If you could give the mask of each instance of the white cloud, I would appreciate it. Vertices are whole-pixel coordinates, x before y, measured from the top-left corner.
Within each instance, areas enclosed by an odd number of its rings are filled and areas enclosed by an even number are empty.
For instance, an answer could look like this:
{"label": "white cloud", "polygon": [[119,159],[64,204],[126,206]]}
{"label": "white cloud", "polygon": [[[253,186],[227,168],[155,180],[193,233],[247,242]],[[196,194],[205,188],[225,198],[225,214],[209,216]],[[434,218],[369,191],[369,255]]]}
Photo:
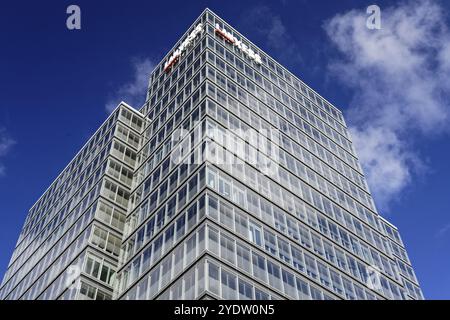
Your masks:
{"label": "white cloud", "polygon": [[130,81],[122,84],[115,92],[108,101],[105,106],[106,110],[110,112],[115,109],[120,102],[123,101],[136,108],[140,108],[144,102],[146,97],[147,90],[150,74],[153,69],[155,65],[148,59],[133,59],[131,64],[134,72],[133,77]]}
{"label": "white cloud", "polygon": [[3,176],[6,172],[6,168],[4,164],[1,161],[10,151],[12,147],[16,142],[9,136],[4,128],[0,128],[0,176]]}
{"label": "white cloud", "polygon": [[378,203],[384,209],[388,209],[390,203],[401,196],[402,191],[413,181],[414,176],[424,168],[422,158],[414,149],[415,138],[427,139],[448,132],[450,108],[448,103],[450,96],[450,34],[447,28],[444,9],[433,0],[403,2],[396,6],[381,8],[381,30],[369,30],[366,26],[367,17],[364,9],[351,11],[337,15],[325,23],[324,27],[332,43],[338,49],[339,57],[330,62],[330,73],[355,92],[347,115],[355,145],[368,177],[369,185]]}
{"label": "white cloud", "polygon": [[245,21],[259,34],[263,36],[268,47],[276,52],[278,57],[282,60],[292,63],[296,63],[301,62],[300,50],[299,50],[298,46],[287,31],[287,29],[282,21],[280,16],[273,13],[273,10],[266,6],[259,6],[254,8],[245,14]]}
{"label": "white cloud", "polygon": [[438,238],[445,236],[450,230],[450,224],[448,224],[443,227],[439,229],[438,230],[435,234],[435,237]]}

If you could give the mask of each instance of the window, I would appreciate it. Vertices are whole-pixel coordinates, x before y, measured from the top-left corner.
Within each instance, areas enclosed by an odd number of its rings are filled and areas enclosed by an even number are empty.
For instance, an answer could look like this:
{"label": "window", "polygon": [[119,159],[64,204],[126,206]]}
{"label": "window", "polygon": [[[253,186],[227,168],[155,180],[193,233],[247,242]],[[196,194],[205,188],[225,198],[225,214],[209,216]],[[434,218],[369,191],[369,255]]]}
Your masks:
{"label": "window", "polygon": [[230,262],[230,263],[235,264],[235,252],[234,241],[228,237],[222,235],[220,240],[221,244],[221,258],[222,258]]}
{"label": "window", "polygon": [[334,241],[337,241],[335,242],[340,243],[340,237],[338,232],[338,228],[337,225],[331,222],[329,222],[329,226],[331,235]]}
{"label": "window", "polygon": [[236,232],[240,235],[244,237],[247,237],[248,235],[249,225],[248,227],[248,222],[247,218],[239,213],[235,212],[235,226]]}
{"label": "window", "polygon": [[269,300],[269,295],[266,293],[262,291],[257,288],[255,288],[255,300]]}
{"label": "window", "polygon": [[253,289],[251,285],[241,279],[239,279],[239,300],[253,300]]}
{"label": "window", "polygon": [[351,282],[345,278],[342,278],[342,280],[344,287],[345,291],[345,295],[348,300],[355,300],[356,298],[353,288],[353,286]]}
{"label": "window", "polygon": [[221,201],[219,209],[220,211],[220,222],[225,226],[232,230],[234,229],[233,211],[232,207],[222,202]]}
{"label": "window", "polygon": [[236,244],[237,260],[237,266],[243,270],[250,272],[251,265],[250,260],[250,250],[247,248],[238,244]]}
{"label": "window", "polygon": [[303,245],[307,247],[307,248],[311,248],[311,241],[309,232],[304,226],[300,225],[299,226],[300,239],[302,244]]}
{"label": "window", "polygon": [[284,288],[284,292],[292,298],[295,299],[297,299],[297,291],[295,286],[295,282],[293,274],[284,270],[282,270],[282,276]]}
{"label": "window", "polygon": [[155,218],[154,216],[147,222],[146,227],[146,239],[148,240],[152,237],[154,233],[155,222]]}
{"label": "window", "polygon": [[250,241],[251,241],[259,246],[261,246],[262,245],[261,240],[261,227],[251,222],[249,224],[249,235]]}
{"label": "window", "polygon": [[355,284],[354,285],[355,292],[356,294],[356,298],[359,300],[366,300],[365,293],[364,295],[364,290],[359,286]]}
{"label": "window", "polygon": [[236,280],[237,280],[236,276],[224,270],[223,269],[221,273],[222,289],[222,297],[227,300],[235,300],[237,292],[236,291]]}
{"label": "window", "polygon": [[347,264],[344,253],[339,249],[335,248],[336,257],[337,261],[338,267],[345,271],[348,271]]}
{"label": "window", "polygon": [[217,199],[209,195],[208,196],[208,206],[209,204],[208,211],[208,215],[210,215],[214,220],[218,220],[218,203]]}
{"label": "window", "polygon": [[194,299],[195,297],[195,269],[191,269],[190,272],[188,272],[184,278],[184,282],[185,288],[184,287],[185,294],[184,298],[190,300]]}
{"label": "window", "polygon": [[269,252],[273,255],[277,255],[277,249],[276,238],[274,234],[265,230],[264,233],[264,238],[265,250]]}
{"label": "window", "polygon": [[322,256],[324,256],[324,250],[323,248],[321,238],[314,234],[311,234],[313,243],[314,252]]}
{"label": "window", "polygon": [[317,269],[316,262],[312,257],[307,254],[304,254],[305,261],[307,274],[312,278],[317,279]]}
{"label": "window", "polygon": [[319,215],[318,218],[319,225],[319,229],[322,234],[328,235],[328,227],[326,219]]}
{"label": "window", "polygon": [[228,181],[224,178],[223,177],[219,177],[219,193],[223,195],[227,198],[229,198],[231,195],[231,184],[229,180]]}
{"label": "window", "polygon": [[176,209],[176,197],[174,196],[168,201],[167,206],[167,220],[169,220],[174,216]]}
{"label": "window", "polygon": [[311,298],[308,284],[304,281],[296,277],[296,284],[297,290],[299,294],[299,300],[310,300]]}
{"label": "window", "polygon": [[194,175],[189,182],[189,199],[192,199],[195,194],[197,191],[197,175]]}
{"label": "window", "polygon": [[330,262],[334,264],[336,264],[336,258],[335,256],[333,247],[328,241],[324,240],[323,239],[324,250],[326,259]]}
{"label": "window", "polygon": [[330,287],[331,285],[330,277],[328,272],[328,268],[324,265],[322,263],[318,262],[317,264],[319,273],[320,280],[323,286]]}
{"label": "window", "polygon": [[156,216],[156,230],[160,230],[163,226],[164,225],[165,213],[165,207],[162,207],[158,212]]}
{"label": "window", "polygon": [[275,226],[276,228],[283,233],[287,232],[286,231],[286,225],[283,213],[277,209],[274,210]]}
{"label": "window", "polygon": [[290,264],[291,262],[290,249],[289,244],[285,241],[279,238],[278,239],[278,243],[280,258],[284,261]]}
{"label": "window", "polygon": [[308,221],[309,225],[316,229],[318,228],[317,216],[316,212],[312,209],[308,207],[307,209]]}
{"label": "window", "polygon": [[179,217],[176,223],[176,237],[178,241],[184,234],[185,232],[185,215],[183,215]]}
{"label": "window", "polygon": [[174,237],[174,224],[172,224],[165,232],[165,238],[164,240],[166,249],[167,248],[171,248],[173,243]]}
{"label": "window", "polygon": [[193,260],[196,254],[196,234],[193,234],[186,242],[186,254],[185,265],[189,265]]}
{"label": "window", "polygon": [[195,225],[197,218],[197,203],[195,203],[188,208],[187,215],[187,229],[190,230]]}
{"label": "window", "polygon": [[293,262],[294,267],[298,270],[302,272],[306,271],[305,270],[305,266],[302,252],[299,250],[293,247],[291,247]]}
{"label": "window", "polygon": [[293,238],[296,240],[299,240],[299,236],[298,232],[297,225],[291,218],[287,217],[286,221],[287,221],[288,234]]}
{"label": "window", "polygon": [[356,277],[356,278],[361,279],[358,268],[357,267],[356,260],[352,257],[347,255],[347,260],[351,274]]}
{"label": "window", "polygon": [[208,248],[209,250],[217,255],[219,255],[219,243],[218,232],[215,230],[211,228],[208,228]]}
{"label": "window", "polygon": [[185,204],[186,200],[186,186],[184,186],[179,190],[178,195],[178,207],[180,208]]}
{"label": "window", "polygon": [[270,261],[267,261],[267,267],[269,278],[269,284],[274,287],[280,290],[282,290],[281,284],[281,280],[280,267]]}
{"label": "window", "polygon": [[313,300],[321,300],[323,299],[322,294],[322,292],[314,287],[311,286],[310,288],[311,292],[311,296]]}
{"label": "window", "polygon": [[252,253],[253,271],[253,275],[264,282],[267,282],[267,277],[265,263],[265,259],[261,256],[255,253]]}
{"label": "window", "polygon": [[343,293],[343,288],[342,284],[341,277],[338,273],[331,269],[330,268],[330,272],[332,283],[333,291],[340,295],[344,294]]}
{"label": "window", "polygon": [[342,229],[339,229],[339,231],[341,238],[342,243],[350,252],[351,250],[351,246],[349,237],[347,232]]}

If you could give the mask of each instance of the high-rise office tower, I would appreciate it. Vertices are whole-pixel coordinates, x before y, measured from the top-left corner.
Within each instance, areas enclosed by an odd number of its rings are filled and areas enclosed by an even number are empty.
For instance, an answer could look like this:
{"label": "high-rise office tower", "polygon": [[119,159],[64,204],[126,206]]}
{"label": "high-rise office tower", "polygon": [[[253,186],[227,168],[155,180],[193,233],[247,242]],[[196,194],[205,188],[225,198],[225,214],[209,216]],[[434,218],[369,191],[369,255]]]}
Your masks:
{"label": "high-rise office tower", "polygon": [[207,8],[151,74],[146,102],[139,112],[122,103],[33,207],[30,211],[1,287],[1,298],[12,299],[301,299],[424,299],[397,229],[378,214],[353,147],[341,112]]}

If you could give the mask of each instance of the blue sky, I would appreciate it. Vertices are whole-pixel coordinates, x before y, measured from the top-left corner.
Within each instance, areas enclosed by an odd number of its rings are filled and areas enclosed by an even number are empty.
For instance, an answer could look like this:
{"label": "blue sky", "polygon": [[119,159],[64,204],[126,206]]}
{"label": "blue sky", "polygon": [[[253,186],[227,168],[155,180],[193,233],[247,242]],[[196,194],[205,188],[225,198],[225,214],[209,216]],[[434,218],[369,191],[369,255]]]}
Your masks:
{"label": "blue sky", "polygon": [[[235,1],[96,1],[46,1],[42,3],[19,1],[2,5],[0,11],[0,159],[0,275],[5,271],[28,210],[106,117],[108,109],[122,99],[137,107],[144,101],[146,73],[162,58],[206,6],[210,8],[334,104],[344,111],[380,211],[399,228],[426,297],[432,299],[450,299],[450,180],[449,115],[450,70],[449,3],[437,1],[415,2],[377,1],[382,13],[382,30],[365,29],[366,7],[375,3],[368,1]],[[81,7],[81,31],[69,31],[66,27],[66,7],[75,3]]]}

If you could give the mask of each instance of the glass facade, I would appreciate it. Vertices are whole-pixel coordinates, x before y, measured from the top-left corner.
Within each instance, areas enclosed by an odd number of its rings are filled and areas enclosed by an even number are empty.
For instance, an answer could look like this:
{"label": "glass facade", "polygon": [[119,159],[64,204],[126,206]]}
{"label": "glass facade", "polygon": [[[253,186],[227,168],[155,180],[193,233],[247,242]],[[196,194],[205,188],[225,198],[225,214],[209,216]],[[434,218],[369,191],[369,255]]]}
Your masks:
{"label": "glass facade", "polygon": [[47,300],[62,299],[112,299],[122,238],[138,148],[144,124],[144,116],[124,103],[121,103],[29,211],[28,215],[3,280],[0,291],[0,299],[43,299]]}
{"label": "glass facade", "polygon": [[[139,112],[122,103],[30,211],[1,287],[1,298],[6,299],[324,299],[424,299],[397,229],[377,212],[341,112],[209,10],[207,8],[151,74],[146,102]],[[81,273],[73,282],[68,282],[75,265]]]}

